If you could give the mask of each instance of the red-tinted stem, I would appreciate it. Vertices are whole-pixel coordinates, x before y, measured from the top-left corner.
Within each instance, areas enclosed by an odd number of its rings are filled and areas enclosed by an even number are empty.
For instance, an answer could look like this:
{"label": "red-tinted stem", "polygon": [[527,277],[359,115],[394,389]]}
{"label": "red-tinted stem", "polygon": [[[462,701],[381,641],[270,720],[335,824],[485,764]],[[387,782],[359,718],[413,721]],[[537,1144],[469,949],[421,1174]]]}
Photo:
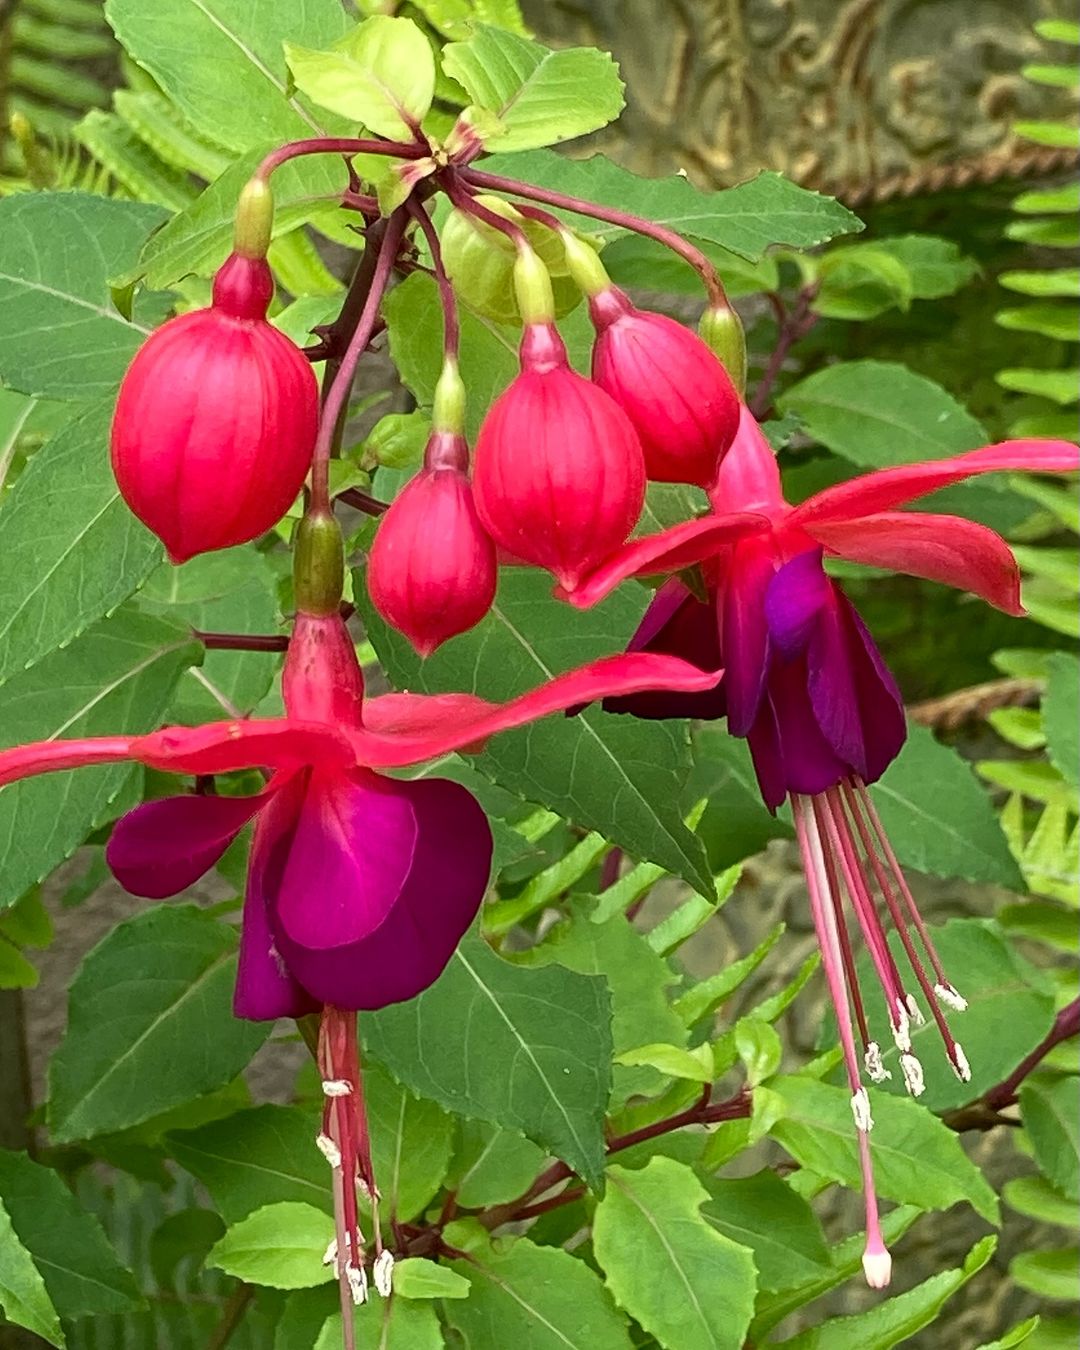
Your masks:
{"label": "red-tinted stem", "polygon": [[1080,1033],[1080,999],[1075,999],[1059,1012],[1049,1033],[1021,1062],[1009,1076],[985,1095],[986,1104],[996,1111],[1014,1103],[1021,1084],[1046,1056],[1052,1050],[1065,1041]]}
{"label": "red-tinted stem", "polygon": [[282,164],[294,158],[315,154],[338,154],[349,156],[360,154],[386,155],[397,158],[418,159],[431,152],[427,145],[403,143],[375,139],[316,137],[288,143],[277,148],[266,156],[258,167],[254,176],[265,180]]}
{"label": "red-tinted stem", "polygon": [[810,305],[817,291],[817,285],[812,285],[800,291],[795,303],[789,311],[779,296],[771,294],[767,297],[777,318],[778,336],[765,370],[748,405],[755,418],[762,419],[770,408],[773,386],[793,345],[808,333],[818,320],[818,316],[810,311]]}
{"label": "red-tinted stem", "polygon": [[476,200],[472,192],[462,185],[463,178],[456,175],[452,177],[448,175],[443,181],[448,195],[453,204],[459,209],[509,237],[517,249],[531,249],[526,233],[515,222],[506,219]]}
{"label": "red-tinted stem", "polygon": [[251,635],[216,632],[208,632],[195,629],[192,636],[209,650],[229,650],[263,652],[283,652],[287,650],[289,643],[288,635]]}
{"label": "red-tinted stem", "polygon": [[474,187],[511,194],[599,220],[653,239],[674,251],[699,273],[706,287],[711,307],[730,308],[720,276],[711,260],[698,248],[671,229],[632,214],[547,189],[470,168],[459,170],[462,179]]}
{"label": "red-tinted stem", "polygon": [[358,489],[348,489],[338,494],[337,498],[365,514],[377,517],[382,515],[389,508],[389,503],[381,501]]}
{"label": "red-tinted stem", "polygon": [[458,309],[453,288],[444,266],[440,241],[432,219],[426,209],[418,203],[410,199],[406,204],[409,213],[418,224],[427,242],[431,255],[444,318],[444,356],[457,360],[460,344],[460,327]]}
{"label": "red-tinted stem", "polygon": [[334,445],[335,432],[344,414],[359,358],[366,349],[374,331],[380,303],[389,281],[407,221],[407,213],[401,207],[388,218],[371,275],[371,279],[356,327],[341,358],[324,401],[312,464],[311,506],[314,511],[331,511],[329,491],[329,463]]}

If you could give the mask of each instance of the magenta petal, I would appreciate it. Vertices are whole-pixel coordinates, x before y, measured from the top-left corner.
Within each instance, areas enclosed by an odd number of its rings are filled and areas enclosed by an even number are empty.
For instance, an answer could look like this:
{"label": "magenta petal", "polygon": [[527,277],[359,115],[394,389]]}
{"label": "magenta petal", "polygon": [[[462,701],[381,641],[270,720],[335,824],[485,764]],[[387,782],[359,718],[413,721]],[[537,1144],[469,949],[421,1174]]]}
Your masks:
{"label": "magenta petal", "polygon": [[[438,977],[477,912],[489,878],[492,844],[488,823],[477,801],[460,785],[444,780],[399,781],[358,776],[334,787],[332,808],[316,806],[310,791],[287,853],[280,852],[267,874],[276,873],[268,890],[277,945],[291,973],[319,1000],[349,1009],[374,1009],[415,996]],[[325,828],[324,839],[331,860],[321,863],[313,856],[320,821]],[[345,828],[353,832],[349,848],[342,845]]]}
{"label": "magenta petal", "polygon": [[[628,652],[644,651],[678,656],[703,670],[716,671],[720,665],[719,635],[714,601],[700,601],[678,578],[672,578],[657,591],[627,647]],[[627,713],[644,719],[695,718],[711,720],[725,716],[726,704],[722,678],[710,688],[699,692],[652,691],[603,699],[602,707],[606,712]]]}
{"label": "magenta petal", "polygon": [[240,830],[266,803],[269,793],[246,797],[224,797],[212,795],[185,795],[146,802],[125,815],[115,826],[106,849],[106,861],[119,882],[129,893],[154,900],[176,895],[202,876],[217,862]]}
{"label": "magenta petal", "polygon": [[275,794],[260,816],[252,845],[248,881],[244,905],[238,968],[233,1004],[236,1017],[259,1021],[288,1017],[296,1018],[318,1011],[320,1005],[292,976],[275,948],[270,925],[267,898],[267,868],[273,854],[275,841],[288,836],[304,799],[305,777],[299,774]]}
{"label": "magenta petal", "polygon": [[841,760],[826,740],[812,710],[808,690],[808,674],[805,659],[799,658],[789,663],[775,662],[770,669],[767,693],[748,739],[766,804],[776,806],[781,775],[786,791],[814,795],[838,784],[850,774],[850,765]]}
{"label": "magenta petal", "polygon": [[776,572],[769,583],[765,598],[765,615],[771,642],[785,659],[792,659],[806,648],[818,618],[830,597],[831,584],[822,567],[822,550],[818,548],[799,553]]}
{"label": "magenta petal", "polygon": [[727,699],[728,728],[732,735],[745,736],[753,723],[761,703],[768,668],[769,650],[765,603],[768,587],[775,573],[775,559],[771,541],[747,540],[732,552],[720,593],[719,610],[722,637],[721,649],[725,671],[724,687]]}

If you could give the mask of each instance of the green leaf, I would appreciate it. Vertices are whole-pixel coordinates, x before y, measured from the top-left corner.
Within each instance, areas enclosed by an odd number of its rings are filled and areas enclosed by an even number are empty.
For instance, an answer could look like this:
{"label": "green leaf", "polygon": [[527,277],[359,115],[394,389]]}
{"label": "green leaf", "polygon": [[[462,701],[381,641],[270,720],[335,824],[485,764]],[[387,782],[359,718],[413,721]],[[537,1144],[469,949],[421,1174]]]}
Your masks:
{"label": "green leaf", "polygon": [[[149,287],[160,288],[172,285],[189,274],[208,277],[225,259],[231,250],[236,204],[240,191],[273,144],[268,143],[242,156],[210,184],[190,206],[175,216],[149,238],[124,280],[144,278]],[[312,219],[332,213],[347,182],[341,161],[331,156],[312,155],[287,162],[273,173],[274,210],[273,234],[276,239]]]}
{"label": "green leaf", "polygon": [[[0,746],[41,739],[115,734],[120,727],[130,734],[146,733],[159,724],[180,674],[200,653],[186,629],[125,609],[91,629],[64,650],[56,651],[35,666],[0,685]],[[12,784],[0,791],[0,847],[6,860],[0,879],[0,906],[11,903],[73,852],[91,828],[110,819],[110,807],[133,778],[130,765],[116,764],[51,774]]]}
{"label": "green leaf", "polygon": [[107,0],[106,17],[130,57],[150,73],[187,120],[218,143],[239,151],[271,141],[280,143],[319,133],[320,127],[299,98],[290,95],[282,42],[287,39],[317,48],[331,45],[349,29],[349,20],[336,0],[305,0],[300,6],[253,5],[247,0],[160,0],[149,6],[138,0]]}
{"label": "green leaf", "polygon": [[835,1317],[794,1337],[776,1344],[790,1350],[888,1350],[912,1337],[934,1320],[946,1302],[987,1264],[994,1252],[997,1238],[989,1236],[980,1241],[968,1255],[961,1268],[940,1272],[907,1292],[886,1300],[863,1312],[844,1317]]}
{"label": "green leaf", "polygon": [[990,882],[1023,891],[1024,883],[988,797],[979,786],[967,764],[952,750],[938,743],[928,729],[909,724],[909,737],[900,755],[871,791],[890,840],[902,864],[942,877],[958,877],[975,882]]}
{"label": "green leaf", "polygon": [[454,1120],[433,1102],[417,1098],[396,1082],[377,1064],[369,1060],[364,1067],[364,1098],[371,1132],[373,1164],[386,1216],[401,1222],[411,1219],[429,1203],[446,1174],[452,1153]]}
{"label": "green leaf", "polygon": [[1054,87],[1072,88],[1078,84],[1078,73],[1072,65],[1052,64],[1032,64],[1022,67],[1021,74],[1027,79],[1033,82]]}
{"label": "green leaf", "polygon": [[930,235],[913,234],[875,241],[874,247],[883,250],[903,264],[909,275],[913,298],[934,299],[953,294],[979,274],[980,269],[974,259],[965,255],[954,241]]}
{"label": "green leaf", "polygon": [[616,1064],[632,1066],[645,1066],[657,1069],[663,1076],[710,1084],[714,1076],[713,1061],[710,1048],[707,1044],[688,1050],[677,1046],[660,1043],[655,1043],[635,1047],[616,1056]]}
{"label": "green leaf", "polygon": [[1056,41],[1076,45],[1080,44],[1080,23],[1063,19],[1041,19],[1034,24],[1035,32],[1041,37],[1049,41]]}
{"label": "green leaf", "polygon": [[[929,931],[943,965],[969,1006],[962,1014],[948,1013],[950,1025],[970,1061],[972,1079],[964,1084],[957,1079],[945,1055],[939,1030],[931,1018],[911,1032],[914,1052],[923,1066],[926,1090],[920,1101],[931,1110],[939,1112],[960,1106],[978,1097],[1006,1077],[1048,1033],[1054,1021],[1053,985],[1044,975],[1023,959],[991,920],[957,919]],[[871,1035],[881,1047],[884,1066],[894,1075],[884,1089],[900,1096],[905,1089],[882,997],[866,998],[866,1011]],[[917,990],[899,938],[892,934],[889,945],[907,987]],[[876,982],[869,953],[862,953],[856,965],[863,990],[874,991]],[[924,1013],[929,1012],[921,995],[915,993]]]}
{"label": "green leaf", "polygon": [[792,826],[785,820],[772,814],[763,803],[746,742],[730,736],[721,727],[706,723],[693,727],[692,739],[696,769],[683,799],[707,797],[708,803],[696,831],[705,846],[710,867],[719,872],[760,852],[772,838],[793,838]]}
{"label": "green leaf", "polygon": [[[93,1314],[128,1313],[143,1303],[132,1274],[122,1266],[95,1216],[83,1209],[56,1171],[33,1162],[25,1153],[0,1151],[0,1200],[19,1244],[29,1253],[44,1282],[47,1297],[63,1320]],[[6,1241],[0,1247],[6,1253]]]}
{"label": "green leaf", "polygon": [[[558,716],[498,737],[474,761],[484,775],[530,802],[539,803],[623,847],[631,855],[661,864],[707,896],[714,891],[700,843],[684,824],[678,798],[688,757],[685,723],[650,722],[604,713],[594,707],[574,718]],[[505,571],[491,612],[483,622],[423,662],[405,639],[385,625],[370,605],[361,579],[356,589],[367,631],[395,686],[428,693],[465,689],[495,702],[509,699],[549,681],[556,673],[623,648],[641,615],[647,593],[642,589],[628,586],[570,624],[563,606],[550,598],[550,579],[538,571],[522,568]]]}
{"label": "green leaf", "polygon": [[831,1257],[819,1222],[809,1204],[771,1170],[766,1169],[751,1176],[731,1179],[709,1178],[705,1183],[709,1196],[701,1211],[706,1221],[720,1233],[752,1251],[761,1289],[772,1292],[793,1288],[819,1278],[831,1269]]}
{"label": "green leaf", "polygon": [[872,244],[857,244],[828,252],[819,263],[820,285],[812,302],[813,310],[824,317],[848,320],[865,320],[876,316],[893,307],[906,311],[914,297],[911,275],[906,266],[889,252]]}
{"label": "green leaf", "polygon": [[[366,1304],[354,1310],[354,1323],[358,1345],[375,1347],[377,1335],[378,1350],[444,1350],[446,1343],[436,1313],[429,1303],[393,1298],[387,1301],[370,1299]],[[339,1350],[343,1343],[343,1330],[341,1313],[335,1313],[327,1319],[315,1341],[303,1341],[301,1350]]]}
{"label": "green leaf", "polygon": [[837,454],[861,466],[877,468],[945,457],[986,444],[985,430],[950,394],[932,381],[897,364],[875,361],[852,361],[827,366],[788,389],[777,402],[782,411],[800,416],[808,433]]}
{"label": "green leaf", "polygon": [[5,567],[0,578],[0,681],[5,679],[71,640],[128,596],[160,561],[163,549],[157,539],[132,515],[121,498],[107,458],[108,431],[112,403],[97,405],[69,424],[36,453],[5,502],[0,518],[0,556],[19,559],[19,567]]}
{"label": "green leaf", "polygon": [[609,54],[590,47],[550,50],[526,38],[486,25],[478,25],[470,39],[445,46],[442,59],[444,71],[464,87],[474,104],[497,115],[502,129],[484,138],[487,148],[505,151],[523,151],[576,138],[603,127],[616,118],[624,106],[623,87],[616,64]]}
{"label": "green leaf", "polygon": [[1021,1114],[1040,1169],[1055,1187],[1070,1200],[1080,1200],[1080,1142],[1078,1132],[1077,1080],[1073,1077],[1055,1077],[1036,1075],[1022,1084],[1020,1091]]}
{"label": "green leaf", "polygon": [[[1013,210],[1022,214],[1039,214],[1044,212],[1066,214],[1074,214],[1080,210],[1080,182],[1073,182],[1045,190],[1037,190],[1024,192],[1013,199],[1012,206]],[[999,283],[1004,284],[999,276]]]}
{"label": "green leaf", "polygon": [[[384,302],[383,313],[388,325],[391,355],[401,377],[423,407],[431,407],[442,364],[442,312],[434,280],[418,273],[393,289]],[[463,305],[461,309],[461,375],[468,391],[466,431],[473,440],[489,405],[519,372],[518,347],[521,332],[479,317]],[[587,371],[593,331],[584,307],[580,307],[559,325],[573,366]]]}
{"label": "green leaf", "polygon": [[1007,1205],[1019,1213],[1045,1223],[1059,1225],[1072,1229],[1080,1227],[1080,1214],[1075,1203],[1058,1192],[1043,1176],[1036,1174],[1012,1179],[1005,1184],[1002,1194]]}
{"label": "green leaf", "polygon": [[1063,306],[1051,303],[1029,305],[999,311],[994,318],[999,326],[1010,330],[1037,333],[1060,341],[1073,342],[1080,341],[1078,330],[1079,311],[1074,306]]}
{"label": "green leaf", "polygon": [[[1052,248],[1075,249],[1080,242],[1080,229],[1071,218],[1057,216],[1044,219],[1027,218],[1014,221],[1005,228],[1006,238],[1036,246]],[[1075,333],[1065,340],[1076,340]]]}
{"label": "green leaf", "polygon": [[[944,1209],[964,1199],[992,1224],[998,1221],[998,1198],[961,1147],[958,1137],[924,1107],[913,1100],[877,1093],[870,1097],[875,1124],[869,1135],[878,1191],[883,1197],[927,1209]],[[787,1113],[772,1126],[771,1134],[802,1167],[856,1190],[861,1186],[856,1131],[852,1116],[849,1091],[801,1076],[772,1079],[769,1088],[783,1099]]]}
{"label": "green leaf", "polygon": [[323,1263],[323,1256],[334,1235],[334,1221],[329,1215],[306,1204],[286,1201],[260,1208],[230,1228],[209,1252],[206,1262],[242,1280],[279,1289],[292,1289],[312,1287],[334,1279],[333,1266]]}
{"label": "green leaf", "polygon": [[49,1064],[49,1123],[54,1140],[64,1143],[122,1129],[231,1082],[266,1038],[273,1024],[245,1022],[232,1018],[231,1007],[236,970],[236,930],[193,906],[172,904],[153,907],[118,925],[86,956],[71,986],[66,1034]]}
{"label": "green leaf", "polygon": [[314,1142],[320,1126],[316,1114],[296,1107],[267,1104],[245,1110],[193,1130],[169,1133],[163,1142],[168,1154],[205,1186],[226,1222],[235,1223],[255,1210],[278,1201],[288,1200],[331,1209],[330,1169]]}
{"label": "green leaf", "polygon": [[1080,1248],[1074,1246],[1070,1248],[1022,1252],[1014,1258],[1008,1272],[1020,1287],[1043,1298],[1067,1301],[1074,1304],[1080,1297]]}
{"label": "green leaf", "polygon": [[746,1068],[749,1085],[754,1088],[774,1074],[779,1068],[783,1053],[783,1048],[779,1036],[769,1023],[751,1016],[740,1018],[734,1029],[735,1044],[738,1056]]}
{"label": "green leaf", "polygon": [[[617,285],[665,293],[700,295],[702,284],[699,274],[680,256],[656,240],[633,234],[625,234],[608,242],[602,254],[605,267]],[[769,254],[753,263],[721,247],[699,241],[702,250],[719,270],[727,295],[732,298],[778,289],[781,284],[777,260]]]}
{"label": "green leaf", "polygon": [[976,1350],[1013,1350],[1027,1340],[1039,1325],[1041,1319],[1037,1316],[1033,1316],[1013,1328],[1002,1337],[991,1342],[981,1344]]}
{"label": "green leaf", "polygon": [[714,975],[694,983],[673,1003],[673,1010],[686,1025],[690,1026],[715,1012],[720,1003],[730,996],[757,968],[772,949],[785,931],[786,925],[779,922],[750,954],[727,965]]}
{"label": "green leaf", "polygon": [[[856,232],[863,227],[858,217],[834,200],[800,187],[778,174],[766,172],[731,189],[700,191],[686,177],[642,178],[601,155],[570,161],[556,152],[539,150],[517,155],[496,156],[483,162],[483,169],[647,218],[699,239],[716,244],[753,262],[758,260],[770,245],[781,244],[808,249],[841,234]],[[570,217],[580,226],[601,237],[623,232],[620,228],[579,215]]]}
{"label": "green leaf", "polygon": [[490,1121],[521,1132],[553,1152],[594,1185],[602,1174],[604,1147],[602,1124],[610,1086],[611,1033],[609,996],[604,981],[557,968],[523,970],[500,959],[475,935],[463,940],[440,979],[416,999],[378,1011],[365,1019],[363,1030],[367,1047],[406,1086],[456,1113]]}
{"label": "green leaf", "polygon": [[608,1186],[595,1214],[593,1236],[595,1256],[618,1303],[660,1343],[684,1350],[740,1350],[752,1315],[756,1285],[754,1260],[749,1250],[713,1229],[702,1215],[701,1207],[710,1197],[689,1167],[664,1157],[655,1157],[639,1172],[612,1165],[607,1171]]}
{"label": "green leaf", "polygon": [[16,390],[68,400],[97,398],[114,388],[134,354],[150,332],[148,306],[137,306],[136,322],[128,322],[113,306],[108,284],[111,277],[130,265],[147,234],[164,215],[158,207],[74,192],[34,192],[0,199],[0,303],[5,313],[4,338],[0,340],[0,380]]}
{"label": "green leaf", "polygon": [[1061,651],[1051,656],[1048,665],[1047,685],[1042,702],[1043,723],[1047,738],[1050,759],[1059,772],[1074,785],[1080,785],[1080,747],[1077,742],[1076,729],[1080,721],[1080,661],[1074,656]]}
{"label": "green leaf", "polygon": [[589,1266],[561,1249],[536,1245],[527,1239],[518,1239],[501,1251],[495,1245],[470,1252],[471,1261],[456,1263],[453,1268],[472,1282],[468,1299],[449,1302],[442,1313],[468,1346],[526,1347],[530,1350],[566,1350],[570,1346],[587,1347],[591,1350],[629,1350],[633,1343],[601,1280]]}
{"label": "green leaf", "polygon": [[481,1122],[462,1120],[460,1128],[460,1136],[447,1186],[456,1192],[458,1204],[463,1209],[477,1209],[511,1200],[523,1192],[543,1168],[546,1155],[536,1144],[517,1133]]}
{"label": "green leaf", "polygon": [[1075,372],[1071,370],[1046,370],[1023,368],[1001,370],[995,375],[996,382],[1006,389],[1045,398],[1064,406],[1073,405],[1080,397]]}
{"label": "green leaf", "polygon": [[62,1350],[67,1344],[55,1309],[50,1299],[43,1279],[30,1254],[17,1237],[6,1209],[0,1200],[0,1309],[8,1322],[27,1329]]}
{"label": "green leaf", "polygon": [[1072,298],[1080,291],[1080,269],[1051,269],[1053,270],[1031,271],[1017,270],[1002,273],[998,279],[1000,285],[1008,289],[1027,295],[1042,297],[1057,297],[1062,296]]}
{"label": "green leaf", "polygon": [[284,44],[286,58],[295,84],[312,102],[391,140],[413,140],[414,130],[428,113],[435,91],[435,64],[431,46],[419,27],[409,19],[376,14],[348,33],[328,50],[313,50],[289,41]]}
{"label": "green leaf", "polygon": [[470,1291],[470,1281],[468,1277],[433,1261],[417,1258],[396,1261],[393,1271],[393,1293],[402,1298],[416,1300],[443,1298],[457,1299],[468,1298]]}
{"label": "green leaf", "polygon": [[[140,609],[189,624],[196,629],[209,632],[274,633],[280,622],[276,595],[277,575],[266,556],[252,544],[199,556],[178,567],[166,563],[151,575],[137,597]],[[201,674],[237,708],[249,713],[269,691],[277,665],[271,653],[207,650],[201,665]],[[221,719],[221,705],[199,680],[184,678],[172,707],[170,721],[194,724]]]}
{"label": "green leaf", "polygon": [[1072,149],[1080,148],[1080,130],[1068,123],[1049,121],[1022,121],[1013,124],[1013,131],[1018,135],[1038,144],[1058,148]]}

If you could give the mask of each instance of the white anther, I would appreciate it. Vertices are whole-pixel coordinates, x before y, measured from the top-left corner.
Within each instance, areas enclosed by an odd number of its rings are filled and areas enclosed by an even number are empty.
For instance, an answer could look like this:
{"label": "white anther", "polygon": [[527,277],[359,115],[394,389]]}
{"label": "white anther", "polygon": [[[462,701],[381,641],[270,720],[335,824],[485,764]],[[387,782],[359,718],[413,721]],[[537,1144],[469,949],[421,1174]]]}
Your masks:
{"label": "white anther", "polygon": [[358,1267],[347,1261],[345,1268],[345,1275],[354,1304],[358,1306],[366,1302],[368,1294],[368,1286],[366,1274],[362,1266]]}
{"label": "white anther", "polygon": [[909,1094],[915,1097],[921,1096],[925,1089],[923,1069],[921,1063],[913,1054],[901,1054],[900,1059],[900,1065],[906,1088]]}
{"label": "white anther", "polygon": [[322,1080],[322,1090],[325,1096],[332,1098],[344,1097],[350,1095],[352,1091],[352,1085],[346,1080]]}
{"label": "white anther", "polygon": [[907,1053],[911,1051],[910,1020],[906,1010],[898,1006],[891,1018],[892,1031],[895,1044],[902,1053]]}
{"label": "white anther", "polygon": [[941,1003],[958,1012],[965,1011],[969,1003],[952,985],[939,983],[934,985],[934,993]]}
{"label": "white anther", "polygon": [[322,1264],[326,1266],[334,1265],[336,1271],[338,1247],[337,1238],[332,1238],[328,1244],[322,1259]]}
{"label": "white anther", "polygon": [[875,1289],[882,1289],[888,1286],[891,1278],[892,1262],[890,1254],[885,1249],[878,1252],[864,1251],[862,1262],[867,1285]]}
{"label": "white anther", "polygon": [[373,1274],[376,1290],[383,1297],[389,1297],[392,1291],[392,1281],[394,1265],[394,1258],[389,1250],[385,1249],[378,1256],[373,1265]]}
{"label": "white anther", "polygon": [[869,1098],[865,1088],[860,1087],[853,1095],[851,1099],[851,1108],[857,1129],[864,1133],[872,1130],[874,1122],[872,1118]]}
{"label": "white anther", "polygon": [[906,997],[906,1003],[912,1024],[916,1027],[920,1027],[924,1025],[926,1019],[913,995],[908,994]]}
{"label": "white anther", "polygon": [[340,1169],[342,1165],[342,1158],[340,1150],[334,1141],[327,1135],[320,1133],[315,1140],[317,1147],[333,1170]]}
{"label": "white anther", "polygon": [[965,1053],[959,1043],[953,1042],[951,1049],[950,1058],[954,1071],[959,1080],[966,1083],[971,1080],[971,1070]]}
{"label": "white anther", "polygon": [[870,1042],[865,1049],[864,1063],[867,1074],[873,1083],[880,1083],[890,1079],[892,1075],[884,1066],[880,1047],[877,1042]]}

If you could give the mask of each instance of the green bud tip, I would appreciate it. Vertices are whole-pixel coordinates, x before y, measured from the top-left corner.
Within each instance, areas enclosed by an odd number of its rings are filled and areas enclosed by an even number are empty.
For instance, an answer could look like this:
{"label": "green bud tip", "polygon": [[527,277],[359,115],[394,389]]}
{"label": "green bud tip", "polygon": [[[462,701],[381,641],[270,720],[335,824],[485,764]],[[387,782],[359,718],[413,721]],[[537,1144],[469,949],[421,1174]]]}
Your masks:
{"label": "green bud tip", "polygon": [[526,325],[539,324],[552,324],[555,320],[555,308],[551,280],[547,269],[535,251],[529,246],[519,246],[514,267],[514,286],[522,322]]}
{"label": "green bud tip", "polygon": [[336,613],[340,605],[344,583],[344,547],[340,526],[330,513],[316,510],[308,512],[301,520],[297,529],[294,547],[294,592],[298,611],[309,615],[324,616]]}
{"label": "green bud tip", "polygon": [[559,233],[564,250],[567,267],[574,282],[589,299],[612,287],[612,282],[596,251],[570,230],[566,229]]}
{"label": "green bud tip", "polygon": [[735,310],[727,305],[709,307],[703,315],[699,327],[700,335],[724,366],[740,398],[745,394],[747,371],[747,352],[745,334],[741,321]]}
{"label": "green bud tip", "polygon": [[262,178],[256,177],[248,181],[241,193],[237,205],[234,229],[234,252],[250,259],[264,259],[271,241],[274,207],[272,191],[268,182]]}
{"label": "green bud tip", "polygon": [[446,357],[434,394],[432,431],[458,435],[463,434],[466,402],[466,392],[455,358]]}

